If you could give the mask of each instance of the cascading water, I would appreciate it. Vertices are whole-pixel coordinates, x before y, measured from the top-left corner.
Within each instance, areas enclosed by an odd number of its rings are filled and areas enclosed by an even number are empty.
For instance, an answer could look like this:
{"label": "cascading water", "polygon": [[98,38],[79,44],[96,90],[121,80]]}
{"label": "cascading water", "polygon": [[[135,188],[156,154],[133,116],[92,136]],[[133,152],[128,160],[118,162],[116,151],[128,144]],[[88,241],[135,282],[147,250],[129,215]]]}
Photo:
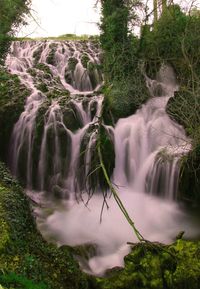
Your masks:
{"label": "cascading water", "polygon": [[114,181],[122,186],[131,186],[134,191],[141,192],[148,192],[155,195],[160,195],[164,196],[168,199],[175,199],[177,190],[179,169],[178,162],[180,156],[186,154],[190,149],[190,142],[186,136],[183,128],[170,119],[165,110],[169,98],[173,96],[174,92],[177,88],[175,79],[168,80],[168,75],[173,76],[173,70],[169,67],[164,67],[159,76],[160,81],[153,81],[147,79],[152,94],[155,95],[155,89],[159,86],[162,91],[162,96],[151,98],[136,114],[124,119],[119,120],[115,128],[115,140],[116,160],[116,166],[114,174]]}
{"label": "cascading water", "polygon": [[[95,93],[102,81],[102,76],[99,69],[100,64],[98,47],[91,42],[54,42],[50,41],[40,42],[13,42],[11,52],[7,59],[7,66],[10,71],[19,75],[20,79],[30,90],[30,95],[26,103],[25,108],[14,128],[11,141],[11,168],[13,173],[25,181],[27,185],[27,193],[37,202],[43,203],[40,207],[36,209],[38,226],[46,239],[53,241],[60,245],[68,244],[74,246],[82,244],[94,244],[95,252],[94,256],[89,256],[89,261],[79,259],[85,271],[99,275],[109,268],[123,265],[123,257],[130,249],[126,241],[137,241],[129,225],[112,197],[106,199],[110,209],[104,209],[102,223],[100,217],[103,201],[99,176],[94,174],[98,171],[98,163],[94,165],[96,141],[96,132],[101,111],[103,96]],[[115,163],[113,173],[111,177],[128,212],[145,238],[153,241],[170,242],[180,230],[187,228],[188,235],[193,232],[187,226],[188,220],[175,202],[179,170],[178,161],[190,148],[190,143],[185,134],[183,128],[170,119],[165,111],[166,104],[177,88],[173,72],[168,66],[161,71],[156,82],[146,78],[152,97],[135,114],[127,118],[119,120],[114,128],[104,126],[107,138],[110,143],[114,142],[115,154]],[[95,193],[89,201],[87,192],[95,182]],[[163,196],[159,199],[154,195]],[[91,175],[95,176],[91,181]]]}
{"label": "cascading water", "polygon": [[[91,92],[100,85],[102,78],[99,68],[99,62],[98,58],[99,52],[94,44],[82,42],[28,42],[13,42],[10,54],[7,59],[7,65],[10,71],[19,75],[21,80],[30,90],[31,94],[27,101],[25,108],[14,128],[12,136],[11,157],[11,169],[15,175],[25,180],[28,188],[34,188],[38,190],[50,190],[55,185],[63,186],[70,191],[74,188],[76,164],[78,165],[79,150],[82,137],[92,123],[95,123],[99,114],[102,100],[102,96],[90,96]],[[70,172],[66,171],[70,167]],[[39,127],[41,131],[39,135]]]}

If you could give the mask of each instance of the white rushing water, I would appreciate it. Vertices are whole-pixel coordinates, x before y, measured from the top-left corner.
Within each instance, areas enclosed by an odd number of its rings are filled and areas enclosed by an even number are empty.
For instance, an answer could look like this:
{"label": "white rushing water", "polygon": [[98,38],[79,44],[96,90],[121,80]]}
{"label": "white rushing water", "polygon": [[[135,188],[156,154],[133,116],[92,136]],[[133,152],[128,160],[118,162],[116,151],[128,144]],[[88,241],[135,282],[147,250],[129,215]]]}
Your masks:
{"label": "white rushing water", "polygon": [[[27,41],[25,42],[13,42],[10,53],[7,58],[7,66],[11,73],[17,74],[25,85],[30,89],[31,93],[26,102],[25,108],[14,128],[11,143],[10,163],[12,171],[15,175],[25,180],[28,188],[35,188],[41,190],[51,187],[62,179],[62,182],[69,183],[69,191],[74,187],[75,175],[72,173],[76,168],[81,140],[90,124],[95,123],[100,112],[102,97],[100,96],[86,97],[101,84],[102,78],[101,74],[98,69],[99,61],[99,51],[92,42],[57,42],[47,41],[43,42]],[[67,112],[63,113],[65,104],[61,107],[60,102],[63,103],[63,94],[67,89],[71,95],[67,102],[75,120],[80,123],[81,131],[74,133],[70,130],[70,125],[63,120]],[[36,119],[40,111],[46,104],[49,101],[48,108],[44,114],[44,130],[40,142],[39,159],[37,156],[33,159],[37,123]],[[63,137],[64,133],[66,137],[63,145],[67,147],[71,142],[71,147],[68,154],[68,165],[70,168],[69,177],[72,181],[67,180],[67,174],[61,175],[62,165],[60,160],[66,156],[61,156],[61,144]],[[48,139],[53,130],[54,139],[50,145],[54,150],[47,152]],[[36,174],[33,170],[34,166],[39,171],[35,185],[33,184],[34,174]],[[50,173],[50,177],[45,176],[48,166],[52,166]],[[50,165],[48,162],[49,154],[51,154],[52,159]],[[40,87],[45,84],[45,93]],[[83,107],[82,99],[88,103]],[[81,94],[81,99],[76,94]],[[58,98],[57,92],[61,93]],[[22,159],[24,165],[20,164]],[[39,80],[35,75],[40,76]],[[59,138],[59,133],[63,135]],[[54,91],[55,87],[58,91]]]}
{"label": "white rushing water", "polygon": [[[92,93],[101,84],[102,78],[101,74],[96,67],[99,63],[99,51],[93,43],[77,42],[14,42],[7,60],[7,65],[10,71],[19,75],[22,81],[30,90],[30,95],[27,100],[24,110],[14,128],[11,143],[11,166],[13,173],[26,181],[28,194],[41,205],[36,209],[38,227],[46,239],[55,242],[59,245],[67,244],[73,246],[84,244],[93,244],[96,252],[90,255],[88,261],[78,258],[85,271],[99,275],[103,274],[106,269],[116,266],[123,266],[123,257],[131,250],[126,242],[136,242],[137,238],[112,197],[108,197],[107,201],[109,208],[104,209],[101,223],[100,218],[103,201],[102,193],[97,189],[88,204],[87,188],[90,186],[88,177],[90,173],[96,141],[96,129],[101,111],[103,96]],[[107,127],[106,131],[111,131],[114,139],[115,157],[115,166],[112,177],[112,181],[115,185],[122,201],[136,226],[144,237],[152,241],[168,242],[172,241],[180,230],[185,230],[188,237],[194,235],[188,218],[180,209],[176,202],[179,170],[178,162],[181,156],[187,153],[190,148],[190,142],[187,138],[182,127],[171,120],[165,111],[166,104],[177,88],[173,70],[169,67],[163,67],[156,80],[146,79],[152,96],[133,116],[119,120],[114,128]],[[41,89],[41,81],[37,79],[38,74],[42,76],[43,84],[47,85],[45,92]],[[52,83],[60,92],[52,97]],[[68,115],[75,118],[75,127],[74,129]],[[37,133],[42,119],[43,128],[41,134]],[[161,96],[155,97],[158,87],[161,91]],[[42,72],[37,63],[46,65]],[[69,90],[70,96],[64,96],[65,89]],[[43,109],[42,116],[38,117]]]}

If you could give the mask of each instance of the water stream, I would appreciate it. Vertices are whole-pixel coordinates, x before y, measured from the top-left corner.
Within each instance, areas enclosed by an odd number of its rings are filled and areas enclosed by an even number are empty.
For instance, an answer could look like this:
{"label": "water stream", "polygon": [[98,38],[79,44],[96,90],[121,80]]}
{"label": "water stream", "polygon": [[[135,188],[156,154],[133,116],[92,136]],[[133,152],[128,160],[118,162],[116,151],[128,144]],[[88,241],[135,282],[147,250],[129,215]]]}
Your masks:
{"label": "water stream", "polygon": [[[102,83],[103,78],[99,69],[100,65],[100,53],[96,44],[88,42],[54,42],[50,41],[40,42],[13,42],[7,61],[7,66],[11,73],[18,74],[21,80],[30,90],[30,95],[27,100],[24,111],[15,125],[11,139],[10,164],[13,174],[22,179],[26,183],[28,195],[39,205],[35,207],[38,227],[46,239],[61,245],[67,244],[73,246],[84,244],[89,244],[93,246],[92,253],[88,251],[88,261],[79,256],[80,264],[86,272],[98,275],[103,274],[106,269],[116,266],[123,266],[123,258],[130,250],[127,241],[136,243],[137,239],[111,195],[107,200],[109,208],[104,209],[101,223],[100,219],[103,197],[98,185],[93,196],[89,202],[87,191],[89,184],[88,176],[91,170],[96,139],[95,128],[98,124],[98,118],[101,112],[103,96],[95,92]],[[135,114],[127,118],[121,119],[117,122],[114,128],[105,126],[108,136],[113,143],[115,152],[115,164],[113,173],[111,177],[127,210],[138,228],[145,238],[152,241],[171,242],[180,230],[184,230],[188,238],[196,235],[198,230],[192,226],[188,215],[181,210],[177,202],[179,166],[179,158],[190,150],[190,141],[186,136],[183,128],[169,118],[165,111],[166,104],[178,88],[173,71],[170,67],[163,67],[156,80],[147,79],[147,84],[152,95],[147,103],[143,105]],[[161,96],[156,96],[156,89],[161,88]]]}

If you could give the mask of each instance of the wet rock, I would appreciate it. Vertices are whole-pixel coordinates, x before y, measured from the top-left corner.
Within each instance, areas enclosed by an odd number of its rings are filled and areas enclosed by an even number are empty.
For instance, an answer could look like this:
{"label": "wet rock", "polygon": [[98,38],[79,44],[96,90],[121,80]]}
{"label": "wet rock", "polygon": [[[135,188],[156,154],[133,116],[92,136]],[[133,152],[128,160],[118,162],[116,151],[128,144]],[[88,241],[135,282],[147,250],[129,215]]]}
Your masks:
{"label": "wet rock", "polygon": [[63,188],[62,188],[58,185],[54,185],[52,190],[53,196],[57,199],[63,199],[68,200],[69,198],[69,191]]}

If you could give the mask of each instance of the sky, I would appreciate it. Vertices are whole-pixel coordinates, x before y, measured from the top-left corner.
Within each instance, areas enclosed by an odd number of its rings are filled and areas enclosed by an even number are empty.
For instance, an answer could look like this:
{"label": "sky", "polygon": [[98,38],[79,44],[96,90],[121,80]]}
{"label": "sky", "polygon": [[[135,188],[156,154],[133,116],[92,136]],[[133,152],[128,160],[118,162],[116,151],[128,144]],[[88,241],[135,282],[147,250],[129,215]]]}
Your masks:
{"label": "sky", "polygon": [[69,33],[80,35],[85,34],[92,35],[99,34],[98,24],[100,16],[100,9],[95,9],[94,6],[97,0],[32,0],[31,13],[33,17],[27,18],[28,25],[19,29],[18,37],[42,37],[57,36]]}
{"label": "sky", "polygon": [[[31,12],[32,16],[27,19],[28,25],[25,27],[21,27],[17,36],[22,37],[41,37],[58,36],[70,33],[80,35],[84,34],[93,35],[99,34],[98,24],[100,20],[100,7],[97,9],[93,8],[97,0],[32,0]],[[175,0],[174,3],[179,3],[183,7],[190,7],[189,2],[190,4],[192,0]],[[148,0],[149,9],[152,10],[152,0]],[[193,2],[195,5],[200,2],[200,0],[193,0]],[[138,29],[136,29],[137,34]],[[147,0],[144,0],[145,3]]]}

